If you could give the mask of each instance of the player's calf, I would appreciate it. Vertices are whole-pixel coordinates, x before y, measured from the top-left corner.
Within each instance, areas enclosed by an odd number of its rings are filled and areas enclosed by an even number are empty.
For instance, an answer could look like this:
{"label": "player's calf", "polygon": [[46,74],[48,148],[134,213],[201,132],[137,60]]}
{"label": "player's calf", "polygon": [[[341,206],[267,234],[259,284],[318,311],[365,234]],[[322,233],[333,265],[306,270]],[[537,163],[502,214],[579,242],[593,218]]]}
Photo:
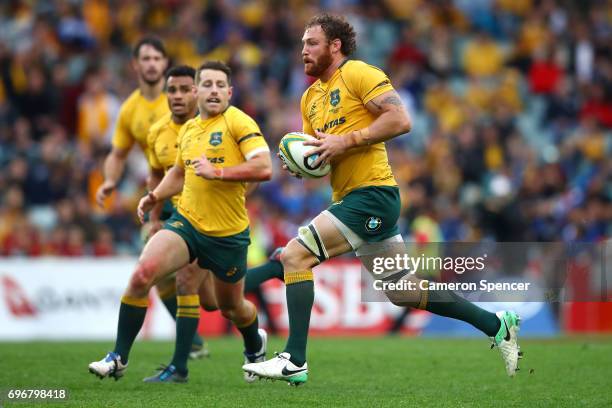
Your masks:
{"label": "player's calf", "polygon": [[393,286],[386,286],[389,288],[384,291],[387,298],[396,306],[424,309],[427,304],[428,296],[427,290],[422,290],[422,280],[416,277],[416,276],[405,271],[402,271],[398,273],[382,279],[384,284],[393,284]]}
{"label": "player's calf", "polygon": [[306,248],[297,240],[293,238],[280,254],[279,259],[283,266],[284,271],[297,271],[310,269],[318,264],[317,259],[308,251],[304,250]]}

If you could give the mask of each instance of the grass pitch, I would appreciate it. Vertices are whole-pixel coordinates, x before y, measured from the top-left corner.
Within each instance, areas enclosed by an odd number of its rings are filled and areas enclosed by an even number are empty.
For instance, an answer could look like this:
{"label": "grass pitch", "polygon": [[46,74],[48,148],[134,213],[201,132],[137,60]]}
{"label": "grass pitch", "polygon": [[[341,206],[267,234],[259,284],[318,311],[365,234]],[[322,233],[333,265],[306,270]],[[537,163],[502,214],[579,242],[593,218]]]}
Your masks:
{"label": "grass pitch", "polygon": [[[154,373],[158,363],[169,363],[173,345],[169,342],[137,342],[130,357],[130,366],[124,378],[117,382],[112,379],[100,380],[88,373],[87,363],[102,357],[112,346],[110,342],[70,343],[37,342],[27,343],[0,343],[0,388],[6,393],[7,388],[63,388],[69,391],[69,400],[51,403],[50,407],[184,407],[345,406],[383,407],[414,406],[458,407],[465,406],[569,406],[612,406],[612,338],[565,338],[550,340],[520,340],[525,354],[519,374],[513,379],[507,377],[498,350],[489,350],[486,340],[410,338],[397,337],[393,338],[312,338],[309,343],[309,382],[299,387],[289,387],[283,382],[261,381],[247,385],[242,378],[242,344],[238,338],[213,339],[209,341],[212,357],[191,363],[189,384],[144,384],[141,379]],[[269,356],[276,350],[282,350],[283,339],[272,338],[269,343]],[[3,401],[0,406],[11,407],[41,406],[44,402],[7,403]]]}

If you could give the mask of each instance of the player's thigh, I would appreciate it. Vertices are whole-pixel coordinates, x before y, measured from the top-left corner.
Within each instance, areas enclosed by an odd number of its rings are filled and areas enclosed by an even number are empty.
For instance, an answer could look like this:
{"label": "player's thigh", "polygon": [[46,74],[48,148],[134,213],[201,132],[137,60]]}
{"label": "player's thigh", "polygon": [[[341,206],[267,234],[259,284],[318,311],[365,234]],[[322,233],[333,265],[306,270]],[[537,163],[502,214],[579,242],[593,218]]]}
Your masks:
{"label": "player's thigh", "polygon": [[170,296],[175,296],[177,288],[176,281],[177,274],[173,273],[168,275],[161,278],[156,282],[155,286],[160,297],[160,298],[164,299]]}
{"label": "player's thigh", "polygon": [[217,310],[218,307],[217,304],[212,272],[210,270],[200,269],[203,273],[202,279],[199,286],[198,291],[201,306],[208,311],[212,311]]}
{"label": "player's thigh", "polygon": [[139,259],[139,270],[143,273],[147,274],[147,281],[155,282],[176,271],[189,263],[189,251],[185,242],[178,234],[168,230],[161,230],[148,241],[143,250]]}
{"label": "player's thigh", "polygon": [[231,310],[240,306],[244,300],[244,278],[243,278],[236,282],[229,282],[213,275],[212,282],[217,305],[222,310]]}
{"label": "player's thigh", "polygon": [[177,292],[182,295],[194,294],[198,293],[198,289],[202,280],[204,277],[205,271],[199,268],[196,261],[186,265],[177,272],[176,277],[176,282]]}
{"label": "player's thigh", "polygon": [[351,245],[334,223],[324,212],[315,217],[309,225],[299,229],[298,236],[290,241],[281,254],[281,260],[286,270],[290,271],[310,268],[330,258],[344,254],[352,251]]}
{"label": "player's thigh", "polygon": [[315,217],[311,222],[316,228],[321,238],[321,240],[326,249],[329,258],[335,257],[352,251],[352,247],[346,238],[329,217],[324,212]]}

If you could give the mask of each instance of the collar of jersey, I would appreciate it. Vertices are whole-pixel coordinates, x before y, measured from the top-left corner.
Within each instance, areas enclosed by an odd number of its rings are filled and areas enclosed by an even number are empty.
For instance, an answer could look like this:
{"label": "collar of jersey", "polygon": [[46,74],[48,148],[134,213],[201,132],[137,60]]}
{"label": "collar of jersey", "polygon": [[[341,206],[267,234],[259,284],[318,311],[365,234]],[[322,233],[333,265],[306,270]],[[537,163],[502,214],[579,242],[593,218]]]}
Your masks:
{"label": "collar of jersey", "polygon": [[138,93],[139,91],[139,96],[147,103],[152,105],[157,103],[161,97],[166,98],[166,96],[165,92],[161,92],[159,96],[158,94],[158,97],[152,100],[147,99],[143,94],[141,90],[139,88]]}
{"label": "collar of jersey", "polygon": [[204,119],[198,114],[195,119],[195,123],[201,128],[204,129],[206,128],[212,123],[224,114],[224,112],[223,112],[218,115],[205,119]]}
{"label": "collar of jersey", "polygon": [[182,126],[182,124],[175,123],[171,116],[170,122],[169,120],[169,125],[168,125],[170,128],[178,133],[178,132]]}
{"label": "collar of jersey", "polygon": [[331,78],[326,82],[324,82],[319,79],[319,86],[322,90],[327,91],[329,88],[331,83],[333,83],[337,78],[340,75],[341,69],[349,60],[348,58],[341,63],[333,74]]}

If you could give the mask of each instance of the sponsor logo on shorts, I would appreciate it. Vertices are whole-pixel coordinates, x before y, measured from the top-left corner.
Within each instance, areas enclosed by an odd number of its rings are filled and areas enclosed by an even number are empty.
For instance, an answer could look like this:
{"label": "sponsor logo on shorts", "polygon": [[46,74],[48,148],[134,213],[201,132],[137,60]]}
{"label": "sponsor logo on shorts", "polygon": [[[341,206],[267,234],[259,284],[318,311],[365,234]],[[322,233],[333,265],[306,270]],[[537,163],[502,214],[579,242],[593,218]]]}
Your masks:
{"label": "sponsor logo on shorts", "polygon": [[184,226],[184,224],[180,221],[174,221],[168,224],[174,228],[183,228]]}
{"label": "sponsor logo on shorts", "polygon": [[378,230],[382,225],[382,220],[378,217],[377,217],[372,216],[367,219],[365,226],[366,230],[371,232],[374,231]]}
{"label": "sponsor logo on shorts", "polygon": [[230,277],[236,274],[237,270],[237,267],[232,267],[231,269],[226,272],[226,276],[229,277]]}

